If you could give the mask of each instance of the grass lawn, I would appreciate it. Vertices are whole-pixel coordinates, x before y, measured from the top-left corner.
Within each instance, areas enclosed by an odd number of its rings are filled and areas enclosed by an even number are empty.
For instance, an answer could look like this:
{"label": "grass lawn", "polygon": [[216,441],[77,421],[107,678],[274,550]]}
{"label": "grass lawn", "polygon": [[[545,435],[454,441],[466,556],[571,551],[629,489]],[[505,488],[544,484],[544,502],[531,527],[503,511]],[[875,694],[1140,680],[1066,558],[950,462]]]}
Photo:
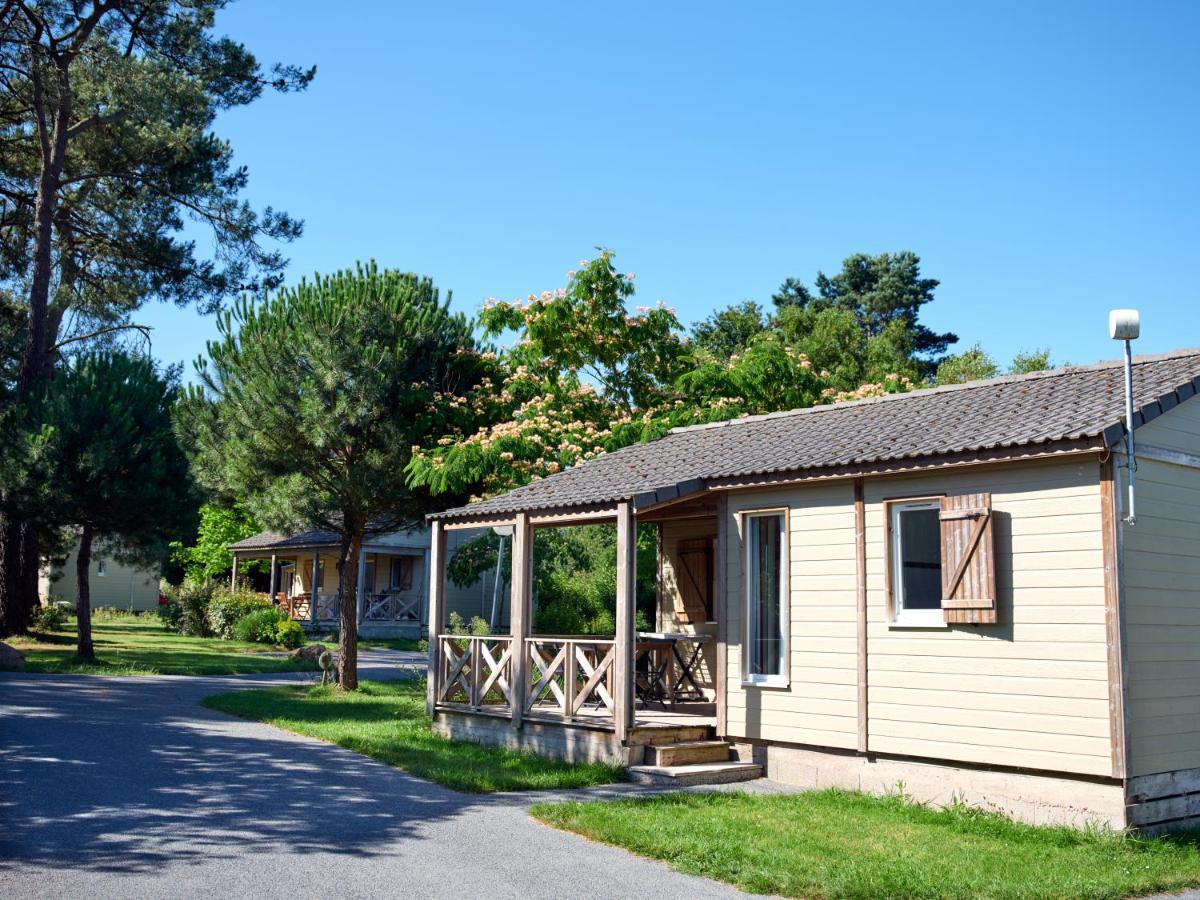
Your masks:
{"label": "grass lawn", "polygon": [[8,639],[9,643],[27,656],[27,672],[79,674],[140,675],[161,674],[184,675],[228,675],[315,670],[315,666],[263,653],[272,649],[262,644],[183,636],[166,631],[155,616],[135,616],[127,614],[93,620],[93,637],[97,659],[94,663],[82,663],[76,655],[75,623],[72,618],[62,631],[51,634]]}
{"label": "grass lawn", "polygon": [[641,799],[537,804],[531,814],[550,825],[664,861],[679,870],[723,881],[748,891],[794,897],[877,897],[1116,898],[1158,891],[1177,891],[1200,883],[1200,840],[1197,836],[1169,839],[1134,839],[1110,833],[1021,825],[998,815],[959,808],[936,810],[895,797],[885,798],[829,790],[790,795],[673,794]]}
{"label": "grass lawn", "polygon": [[422,681],[360,682],[360,691],[340,694],[331,688],[298,686],[233,692],[207,698],[203,705],[238,717],[264,722],[282,729],[328,741],[454,789],[472,793],[581,787],[614,782],[621,778],[620,767],[597,764],[570,764],[504,749],[454,741],[432,734],[425,708],[425,689]]}

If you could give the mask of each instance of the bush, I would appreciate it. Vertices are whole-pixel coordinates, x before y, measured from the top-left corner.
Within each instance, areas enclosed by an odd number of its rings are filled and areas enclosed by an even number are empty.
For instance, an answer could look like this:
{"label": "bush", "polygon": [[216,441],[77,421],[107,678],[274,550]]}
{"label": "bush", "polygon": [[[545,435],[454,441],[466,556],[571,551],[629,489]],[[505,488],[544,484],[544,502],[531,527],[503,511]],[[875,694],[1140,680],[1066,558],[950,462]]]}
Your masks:
{"label": "bush", "polygon": [[165,627],[183,635],[204,637],[212,634],[208,618],[208,606],[216,590],[214,583],[186,579],[179,587],[163,584],[163,590],[168,600],[167,605],[159,607],[159,615]]}
{"label": "bush", "polygon": [[487,621],[478,616],[473,616],[467,623],[457,611],[451,611],[445,633],[457,635],[487,636],[491,634],[491,630]]}
{"label": "bush", "polygon": [[279,625],[283,622],[290,621],[285,613],[271,606],[265,606],[264,608],[251,612],[239,619],[234,626],[234,635],[238,641],[272,644],[276,643]]}
{"label": "bush", "polygon": [[236,623],[250,613],[272,608],[270,602],[244,590],[232,591],[226,586],[215,590],[207,609],[208,622],[213,634],[220,638],[233,639]]}
{"label": "bush", "polygon": [[276,642],[280,645],[289,649],[296,649],[304,644],[306,637],[304,630],[298,622],[289,618],[285,618],[276,624]]}
{"label": "bush", "polygon": [[61,630],[65,625],[67,617],[67,611],[61,606],[56,603],[48,603],[35,608],[31,617],[31,625],[34,631],[46,633]]}

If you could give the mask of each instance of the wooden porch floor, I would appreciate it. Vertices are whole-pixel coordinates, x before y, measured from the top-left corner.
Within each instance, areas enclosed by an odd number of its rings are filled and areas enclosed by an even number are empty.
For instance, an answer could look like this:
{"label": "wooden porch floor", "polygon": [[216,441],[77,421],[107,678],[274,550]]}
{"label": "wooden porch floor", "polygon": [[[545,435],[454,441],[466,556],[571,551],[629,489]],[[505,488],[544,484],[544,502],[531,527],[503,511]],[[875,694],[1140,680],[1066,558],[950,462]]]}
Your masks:
{"label": "wooden porch floor", "polygon": [[[644,707],[639,704],[635,710],[634,728],[665,728],[691,726],[717,726],[716,704],[712,702],[680,702],[672,704],[651,704]],[[590,707],[578,712],[568,724],[586,728],[613,730],[612,714],[604,707],[594,708]],[[543,709],[536,707],[526,713],[525,718],[537,721],[567,723],[555,707],[547,706]]]}

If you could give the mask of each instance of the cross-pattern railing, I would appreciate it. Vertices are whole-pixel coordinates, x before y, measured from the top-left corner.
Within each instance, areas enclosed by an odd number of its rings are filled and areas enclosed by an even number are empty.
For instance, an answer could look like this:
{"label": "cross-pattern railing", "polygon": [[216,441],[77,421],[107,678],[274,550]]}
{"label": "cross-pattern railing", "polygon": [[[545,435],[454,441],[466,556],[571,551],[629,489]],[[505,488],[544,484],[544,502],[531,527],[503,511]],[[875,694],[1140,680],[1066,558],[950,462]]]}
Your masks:
{"label": "cross-pattern railing", "polygon": [[615,644],[611,639],[546,637],[526,638],[526,651],[529,668],[524,712],[531,714],[553,712],[565,719],[585,718],[611,722],[615,716],[614,683]]}
{"label": "cross-pattern railing", "polygon": [[493,708],[512,708],[512,638],[506,636],[441,635],[438,638],[439,691],[437,700],[439,704],[467,706],[474,709]]}
{"label": "cross-pattern railing", "polygon": [[334,591],[327,595],[323,593],[318,593],[316,604],[316,621],[335,621],[339,619],[340,613],[340,592]]}
{"label": "cross-pattern railing", "polygon": [[394,591],[385,591],[375,594],[366,594],[363,599],[362,621],[376,622],[381,621],[419,621],[421,594],[414,592],[403,593]]}
{"label": "cross-pattern railing", "polygon": [[310,596],[307,592],[293,596],[281,595],[280,600],[280,605],[290,618],[297,620],[308,620],[310,611]]}

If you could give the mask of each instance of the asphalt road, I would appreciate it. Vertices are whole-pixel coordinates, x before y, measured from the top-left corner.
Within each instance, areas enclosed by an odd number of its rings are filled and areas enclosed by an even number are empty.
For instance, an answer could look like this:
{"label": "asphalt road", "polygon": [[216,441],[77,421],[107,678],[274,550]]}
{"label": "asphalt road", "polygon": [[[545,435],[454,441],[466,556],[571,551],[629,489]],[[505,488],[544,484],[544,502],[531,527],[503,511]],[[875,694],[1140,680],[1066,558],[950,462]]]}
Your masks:
{"label": "asphalt road", "polygon": [[[525,814],[532,795],[476,796],[456,793],[340,748],[203,709],[198,700],[224,690],[296,680],[295,675],[216,678],[47,676],[0,674],[0,897],[140,898],[145,897],[483,897],[726,897],[737,893],[713,882],[676,873],[664,865],[542,826]],[[362,677],[394,676],[404,654],[363,653]]]}

